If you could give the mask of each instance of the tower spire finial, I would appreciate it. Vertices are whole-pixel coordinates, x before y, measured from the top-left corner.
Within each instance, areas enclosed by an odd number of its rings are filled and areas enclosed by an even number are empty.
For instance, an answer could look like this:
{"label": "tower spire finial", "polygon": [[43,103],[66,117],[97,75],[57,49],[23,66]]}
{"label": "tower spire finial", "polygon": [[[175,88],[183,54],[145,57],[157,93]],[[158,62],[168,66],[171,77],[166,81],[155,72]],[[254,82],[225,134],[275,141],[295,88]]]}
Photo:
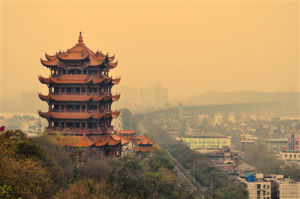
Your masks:
{"label": "tower spire finial", "polygon": [[83,44],[82,32],[80,30],[78,42],[79,44]]}

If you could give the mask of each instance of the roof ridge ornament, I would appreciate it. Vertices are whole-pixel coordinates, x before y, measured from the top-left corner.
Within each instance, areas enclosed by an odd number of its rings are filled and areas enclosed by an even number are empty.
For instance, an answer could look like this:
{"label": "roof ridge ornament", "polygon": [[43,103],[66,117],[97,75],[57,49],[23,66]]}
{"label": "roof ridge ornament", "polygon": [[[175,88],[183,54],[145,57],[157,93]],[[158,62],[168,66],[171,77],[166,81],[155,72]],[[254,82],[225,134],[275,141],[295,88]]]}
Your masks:
{"label": "roof ridge ornament", "polygon": [[79,34],[78,44],[81,44],[82,46],[83,42],[82,33],[81,30]]}

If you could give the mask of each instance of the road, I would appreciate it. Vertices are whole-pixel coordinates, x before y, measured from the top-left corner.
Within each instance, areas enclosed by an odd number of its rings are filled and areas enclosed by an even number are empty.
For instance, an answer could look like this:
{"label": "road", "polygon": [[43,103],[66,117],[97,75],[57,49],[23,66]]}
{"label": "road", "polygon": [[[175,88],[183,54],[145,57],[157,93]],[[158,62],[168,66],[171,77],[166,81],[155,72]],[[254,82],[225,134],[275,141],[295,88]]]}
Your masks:
{"label": "road", "polygon": [[[177,159],[172,156],[169,152],[169,151],[166,150],[166,151],[172,159],[174,163],[174,169],[176,170],[177,176],[185,181],[190,188],[190,190],[193,192],[197,192],[202,194],[198,194],[202,197],[200,198],[204,198],[203,189],[194,179],[194,177],[180,164]],[[138,130],[144,134],[144,133],[148,133],[148,132],[140,123],[138,126]]]}

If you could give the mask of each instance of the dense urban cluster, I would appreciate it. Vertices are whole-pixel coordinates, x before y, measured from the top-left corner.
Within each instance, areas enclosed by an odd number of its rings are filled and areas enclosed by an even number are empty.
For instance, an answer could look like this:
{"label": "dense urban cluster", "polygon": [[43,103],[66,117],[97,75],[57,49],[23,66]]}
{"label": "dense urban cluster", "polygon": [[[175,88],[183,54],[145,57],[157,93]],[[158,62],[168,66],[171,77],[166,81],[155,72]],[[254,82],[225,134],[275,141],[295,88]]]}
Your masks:
{"label": "dense urban cluster", "polygon": [[[185,116],[181,118],[162,118],[159,120],[153,120],[155,124],[162,126],[162,131],[166,133],[175,140],[184,144],[207,159],[215,163],[215,167],[222,170],[237,180],[246,184],[248,188],[249,198],[255,198],[259,197],[267,199],[276,198],[298,198],[300,194],[298,190],[300,190],[300,150],[299,146],[300,142],[300,120],[292,117],[284,117],[258,116],[254,116],[244,113],[232,113],[226,114],[219,113],[211,115],[197,115]],[[254,178],[249,180],[249,175]]]}

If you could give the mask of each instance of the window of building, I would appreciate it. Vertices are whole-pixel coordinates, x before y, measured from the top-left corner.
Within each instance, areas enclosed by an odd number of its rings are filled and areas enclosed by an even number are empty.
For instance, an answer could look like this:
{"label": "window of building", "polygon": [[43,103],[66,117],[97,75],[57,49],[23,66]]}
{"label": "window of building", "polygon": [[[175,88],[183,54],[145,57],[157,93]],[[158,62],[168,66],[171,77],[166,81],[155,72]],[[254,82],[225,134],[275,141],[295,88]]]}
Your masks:
{"label": "window of building", "polygon": [[66,64],[70,67],[80,67],[81,66],[81,62],[75,61],[71,61],[73,62],[69,62]]}
{"label": "window of building", "polygon": [[285,158],[287,158],[287,154],[285,154]]}
{"label": "window of building", "polygon": [[59,92],[59,88],[58,87],[54,87],[54,92],[57,93]]}
{"label": "window of building", "polygon": [[59,127],[59,123],[58,122],[54,122],[54,127]]}
{"label": "window of building", "polygon": [[266,185],[263,185],[263,189],[266,189]]}
{"label": "window of building", "polygon": [[78,75],[76,74],[81,74],[81,70],[77,69],[71,69],[70,72],[71,70],[71,74]]}
{"label": "window of building", "polygon": [[257,189],[260,189],[261,187],[261,185],[259,184],[257,184]]}
{"label": "window of building", "polygon": [[267,185],[267,189],[269,189],[269,185]]}
{"label": "window of building", "polygon": [[294,158],[296,158],[296,154],[294,154]]}
{"label": "window of building", "polygon": [[292,154],[290,154],[290,158],[292,158]]}

